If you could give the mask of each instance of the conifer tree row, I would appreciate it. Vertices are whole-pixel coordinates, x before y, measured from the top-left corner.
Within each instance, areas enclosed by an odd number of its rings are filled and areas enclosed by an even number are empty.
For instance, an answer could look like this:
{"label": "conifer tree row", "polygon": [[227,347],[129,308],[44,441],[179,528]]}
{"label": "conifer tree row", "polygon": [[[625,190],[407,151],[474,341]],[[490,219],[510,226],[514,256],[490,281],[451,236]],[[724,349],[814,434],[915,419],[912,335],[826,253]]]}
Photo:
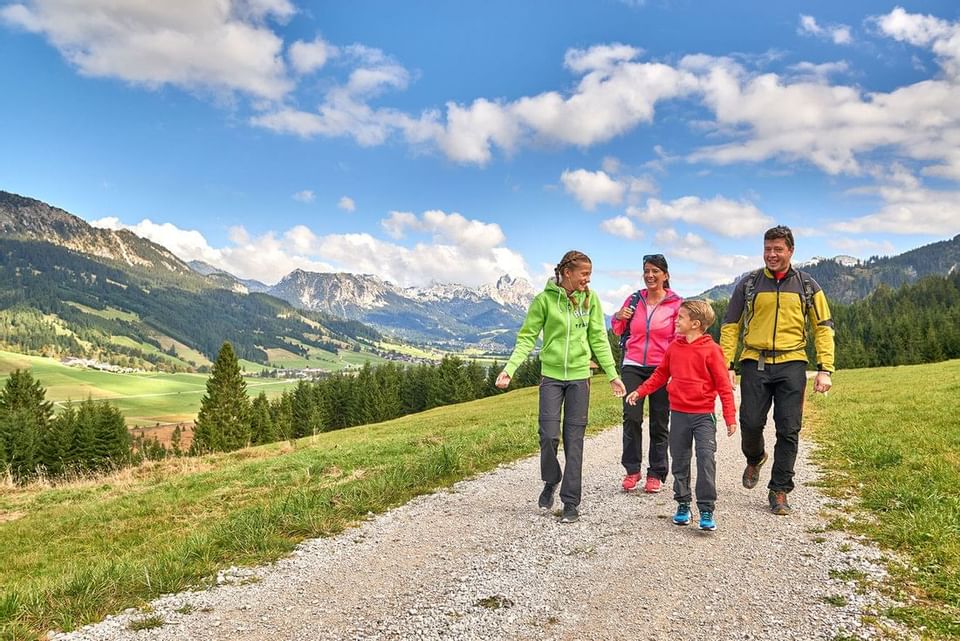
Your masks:
{"label": "conifer tree row", "polygon": [[16,482],[24,482],[39,476],[54,478],[64,475],[106,471],[123,467],[133,463],[132,441],[121,412],[108,402],[89,399],[76,406],[69,406],[58,416],[53,416],[53,404],[45,400],[45,391],[27,370],[16,370],[8,378],[0,394],[0,471],[7,471]]}

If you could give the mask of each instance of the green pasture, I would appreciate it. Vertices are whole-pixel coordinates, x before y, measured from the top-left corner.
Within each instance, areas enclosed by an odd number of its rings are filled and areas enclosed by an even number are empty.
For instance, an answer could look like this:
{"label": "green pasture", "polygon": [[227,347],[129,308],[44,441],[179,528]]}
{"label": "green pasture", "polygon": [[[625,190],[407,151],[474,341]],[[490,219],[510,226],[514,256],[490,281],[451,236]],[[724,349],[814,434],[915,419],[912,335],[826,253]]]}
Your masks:
{"label": "green pasture", "polygon": [[854,500],[858,511],[835,524],[866,536],[898,554],[890,564],[894,583],[890,587],[907,606],[890,609],[889,615],[910,625],[923,639],[960,639],[960,360],[936,364],[842,371],[834,375],[834,387],[826,398],[815,394],[807,408],[807,421],[818,444],[817,457],[827,476],[823,491]]}
{"label": "green pasture", "polygon": [[[110,477],[56,487],[0,488],[0,637],[15,639],[37,638],[51,629],[71,629],[129,607],[139,607],[155,596],[207,583],[217,570],[230,565],[263,563],[287,554],[302,539],[335,533],[375,512],[382,512],[407,500],[537,451],[537,388],[527,388],[492,398],[436,409],[375,425],[363,426],[226,454],[166,461]],[[618,423],[622,406],[599,378],[593,386],[591,431]],[[529,490],[533,496],[539,491],[539,479],[531,476]]]}
{"label": "green pasture", "polygon": [[[146,426],[162,423],[192,421],[199,410],[201,399],[206,389],[207,374],[182,373],[145,373],[121,374],[66,366],[53,359],[0,352],[0,386],[4,382],[8,374],[16,369],[27,369],[45,387],[47,400],[54,402],[57,409],[61,409],[68,402],[79,402],[88,398],[109,400],[121,410],[129,426]],[[248,393],[253,397],[263,390],[271,398],[296,385],[296,381],[278,381],[251,377],[247,382]]]}

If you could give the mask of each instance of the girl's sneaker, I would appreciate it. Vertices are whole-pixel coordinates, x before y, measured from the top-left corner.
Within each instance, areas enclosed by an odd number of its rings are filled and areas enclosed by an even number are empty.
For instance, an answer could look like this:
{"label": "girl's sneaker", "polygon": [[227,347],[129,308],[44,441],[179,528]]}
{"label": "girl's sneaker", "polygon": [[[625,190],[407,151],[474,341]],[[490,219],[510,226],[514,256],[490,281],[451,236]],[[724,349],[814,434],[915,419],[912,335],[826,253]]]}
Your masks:
{"label": "girl's sneaker", "polygon": [[645,483],[644,490],[645,493],[657,493],[661,491],[662,487],[662,483],[660,479],[656,477],[652,476],[648,476]]}
{"label": "girl's sneaker", "polygon": [[699,526],[701,530],[712,531],[716,530],[717,527],[712,512],[706,511],[702,511],[700,514]]}
{"label": "girl's sneaker", "polygon": [[673,518],[673,522],[675,525],[684,526],[689,524],[691,518],[690,509],[690,503],[678,503],[676,512]]}

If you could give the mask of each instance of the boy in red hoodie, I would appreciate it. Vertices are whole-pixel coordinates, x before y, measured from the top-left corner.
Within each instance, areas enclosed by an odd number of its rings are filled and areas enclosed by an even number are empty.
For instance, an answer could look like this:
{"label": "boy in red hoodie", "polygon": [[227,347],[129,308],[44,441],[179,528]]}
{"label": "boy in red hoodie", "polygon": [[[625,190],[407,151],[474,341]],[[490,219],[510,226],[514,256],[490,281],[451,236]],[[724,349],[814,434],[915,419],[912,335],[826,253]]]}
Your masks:
{"label": "boy in red hoodie", "polygon": [[715,530],[714,510],[716,498],[715,472],[716,433],[715,402],[719,393],[728,436],[736,432],[736,411],[731,384],[722,350],[706,332],[715,320],[715,314],[708,301],[688,300],[681,303],[676,322],[677,338],[667,349],[662,362],[650,378],[627,397],[626,402],[632,404],[667,384],[671,411],[670,450],[674,483],[674,497],[678,504],[673,523],[686,526],[690,521],[690,466],[694,440],[696,444],[697,469],[696,498],[700,518],[699,525],[702,530]]}

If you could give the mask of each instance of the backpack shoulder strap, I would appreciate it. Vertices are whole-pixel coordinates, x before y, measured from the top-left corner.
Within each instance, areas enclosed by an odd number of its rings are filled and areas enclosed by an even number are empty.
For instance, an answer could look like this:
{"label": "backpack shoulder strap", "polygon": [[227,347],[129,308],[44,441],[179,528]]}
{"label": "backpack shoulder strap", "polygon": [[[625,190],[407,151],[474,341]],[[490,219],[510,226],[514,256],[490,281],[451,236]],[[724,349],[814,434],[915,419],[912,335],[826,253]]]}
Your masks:
{"label": "backpack shoulder strap", "polygon": [[802,296],[804,308],[804,317],[806,317],[810,309],[812,308],[816,311],[813,300],[815,295],[814,282],[812,278],[807,272],[797,269],[797,273],[800,278],[802,287]]}
{"label": "backpack shoulder strap", "polygon": [[[623,332],[620,337],[620,345],[622,351],[630,335],[630,327],[632,319],[631,321],[627,321]],[[637,290],[630,297],[628,306],[635,310],[636,309],[641,298],[641,290]]]}

